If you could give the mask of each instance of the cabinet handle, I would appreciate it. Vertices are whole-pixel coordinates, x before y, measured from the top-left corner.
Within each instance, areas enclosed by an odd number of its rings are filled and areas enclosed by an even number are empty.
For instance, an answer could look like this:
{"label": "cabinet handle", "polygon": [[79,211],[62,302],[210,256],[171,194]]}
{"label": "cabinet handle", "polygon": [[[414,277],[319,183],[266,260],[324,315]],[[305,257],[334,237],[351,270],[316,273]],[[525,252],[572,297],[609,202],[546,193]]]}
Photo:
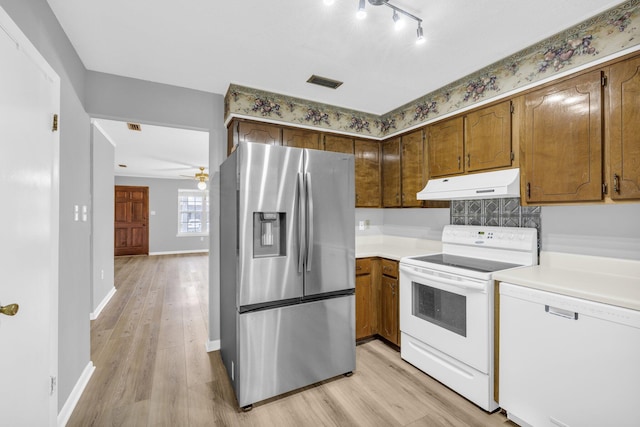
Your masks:
{"label": "cabinet handle", "polygon": [[568,319],[574,320],[578,320],[578,313],[567,310],[554,307],[547,305],[545,305],[545,310],[547,313]]}
{"label": "cabinet handle", "polygon": [[467,165],[468,167],[472,166],[470,164],[470,154],[467,154]]}
{"label": "cabinet handle", "polygon": [[618,194],[620,194],[620,178],[618,174],[614,174],[613,179],[614,177],[614,191]]}
{"label": "cabinet handle", "polygon": [[362,266],[358,266],[357,265],[356,270],[362,270]]}
{"label": "cabinet handle", "polygon": [[462,168],[461,167],[461,158],[462,157],[458,156],[458,169]]}
{"label": "cabinet handle", "polygon": [[531,188],[530,183],[527,183],[526,190],[527,194],[527,198],[529,199],[531,195]]}

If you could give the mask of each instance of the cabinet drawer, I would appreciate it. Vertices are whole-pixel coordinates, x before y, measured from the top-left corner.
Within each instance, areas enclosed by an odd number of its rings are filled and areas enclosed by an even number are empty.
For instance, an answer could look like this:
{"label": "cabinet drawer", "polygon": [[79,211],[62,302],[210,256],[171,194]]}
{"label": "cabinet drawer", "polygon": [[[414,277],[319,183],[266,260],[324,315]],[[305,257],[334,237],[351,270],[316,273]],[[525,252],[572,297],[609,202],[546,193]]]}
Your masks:
{"label": "cabinet drawer", "polygon": [[364,259],[356,259],[356,275],[370,274],[371,272],[371,259],[367,258],[362,258]]}
{"label": "cabinet drawer", "polygon": [[382,260],[382,273],[387,276],[397,278],[398,276],[398,262],[393,260],[383,259]]}

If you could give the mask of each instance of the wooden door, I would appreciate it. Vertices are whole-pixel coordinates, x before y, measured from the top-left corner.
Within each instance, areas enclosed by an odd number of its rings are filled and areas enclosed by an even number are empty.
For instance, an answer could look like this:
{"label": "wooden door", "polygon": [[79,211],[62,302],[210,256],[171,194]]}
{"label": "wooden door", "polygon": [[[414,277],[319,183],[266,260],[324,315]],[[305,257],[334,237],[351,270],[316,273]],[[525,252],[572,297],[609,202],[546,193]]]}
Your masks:
{"label": "wooden door", "polygon": [[324,150],[327,151],[338,152],[350,154],[354,154],[354,138],[345,137],[334,135],[324,135]]}
{"label": "wooden door", "polygon": [[115,186],[115,235],[114,240],[115,252],[115,256],[130,255],[148,255],[148,187],[120,186]]}
{"label": "wooden door", "polygon": [[402,196],[402,207],[419,207],[423,206],[423,202],[417,199],[416,194],[423,189],[426,184],[426,178],[424,175],[424,141],[422,129],[410,133],[402,136],[401,147],[402,147],[401,156],[401,167],[402,178],[401,182]]}
{"label": "wooden door", "polygon": [[276,125],[261,123],[239,121],[237,127],[237,138],[238,142],[250,142],[267,144],[272,145],[281,145],[282,139],[282,131],[280,127]]}
{"label": "wooden door", "polygon": [[355,290],[356,300],[356,340],[364,338],[372,335],[372,299],[373,295],[372,286],[371,263],[371,259],[358,259],[356,262],[356,286]]}
{"label": "wooden door", "polygon": [[381,284],[380,328],[380,335],[396,345],[398,344],[398,297],[397,293],[398,283],[397,279],[382,275]]}
{"label": "wooden door", "polygon": [[311,130],[284,128],[282,135],[282,146],[313,149],[317,150],[321,149],[320,142],[320,133]]}
{"label": "wooden door", "polygon": [[465,167],[466,171],[475,171],[507,167],[511,166],[511,154],[512,150],[511,135],[511,101],[505,102],[475,111],[467,115],[464,120],[465,128],[464,138],[465,142]]}
{"label": "wooden door", "polygon": [[400,137],[390,139],[386,140],[381,143],[382,155],[382,201],[383,207],[401,207],[401,172],[400,149]]}
{"label": "wooden door", "polygon": [[355,158],[355,179],[356,207],[380,207],[381,203],[381,190],[380,169],[381,165],[380,158],[380,144],[376,141],[356,139],[354,144]]}
{"label": "wooden door", "polygon": [[614,65],[610,69],[608,86],[610,107],[607,117],[609,124],[608,128],[610,145],[610,157],[611,161],[610,174],[608,178],[611,197],[613,199],[640,199],[640,57],[636,57]]}
{"label": "wooden door", "polygon": [[429,159],[429,172],[431,177],[436,177],[459,174],[464,172],[463,162],[464,148],[464,135],[463,118],[459,117],[434,124],[427,127],[427,139]]}
{"label": "wooden door", "polygon": [[523,141],[523,154],[525,158],[524,185],[523,193],[528,203],[584,201],[596,201],[602,199],[602,98],[601,71],[593,71],[525,95],[525,117]]}
{"label": "wooden door", "polygon": [[[2,229],[0,241],[0,254],[2,279],[0,283],[0,306],[6,307],[0,315],[0,424],[4,426],[57,426],[58,394],[55,379],[58,375],[58,325],[59,181],[59,131],[52,131],[53,115],[59,113],[60,79],[0,6],[0,142],[0,198],[4,204],[0,214]],[[61,209],[64,215],[73,215],[70,205]],[[89,301],[79,301],[86,306]]]}

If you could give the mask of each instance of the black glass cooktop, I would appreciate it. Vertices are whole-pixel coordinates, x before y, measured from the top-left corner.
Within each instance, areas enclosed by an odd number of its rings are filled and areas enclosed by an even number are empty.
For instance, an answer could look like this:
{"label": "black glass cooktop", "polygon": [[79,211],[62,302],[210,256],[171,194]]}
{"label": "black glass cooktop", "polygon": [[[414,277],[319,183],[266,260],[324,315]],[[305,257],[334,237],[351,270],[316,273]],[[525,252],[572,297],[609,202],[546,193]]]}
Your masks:
{"label": "black glass cooktop", "polygon": [[487,272],[489,273],[516,267],[521,265],[489,260],[452,255],[440,253],[440,254],[431,255],[416,257],[412,257],[413,260],[441,265],[466,269],[481,272]]}

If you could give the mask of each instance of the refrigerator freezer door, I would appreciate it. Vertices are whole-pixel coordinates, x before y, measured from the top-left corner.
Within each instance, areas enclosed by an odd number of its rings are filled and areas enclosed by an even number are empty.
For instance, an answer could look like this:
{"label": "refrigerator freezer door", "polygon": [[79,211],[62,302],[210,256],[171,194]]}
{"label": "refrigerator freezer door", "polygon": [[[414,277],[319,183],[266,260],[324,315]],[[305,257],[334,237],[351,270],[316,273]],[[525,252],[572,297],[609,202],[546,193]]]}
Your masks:
{"label": "refrigerator freezer door", "polygon": [[305,150],[305,185],[308,198],[307,205],[307,242],[304,292],[307,296],[355,288],[355,220],[354,159],[352,155],[314,150]]}
{"label": "refrigerator freezer door", "polygon": [[239,254],[238,306],[262,303],[300,297],[303,295],[303,276],[298,267],[300,240],[299,220],[304,198],[304,188],[300,188],[298,177],[302,174],[303,158],[303,151],[299,149],[278,147],[260,144],[242,144],[239,148],[238,228]]}
{"label": "refrigerator freezer door", "polygon": [[351,295],[315,301],[281,308],[239,314],[239,359],[236,365],[235,381],[239,381],[236,392],[239,406],[244,406],[339,375],[355,370],[355,296]]}

